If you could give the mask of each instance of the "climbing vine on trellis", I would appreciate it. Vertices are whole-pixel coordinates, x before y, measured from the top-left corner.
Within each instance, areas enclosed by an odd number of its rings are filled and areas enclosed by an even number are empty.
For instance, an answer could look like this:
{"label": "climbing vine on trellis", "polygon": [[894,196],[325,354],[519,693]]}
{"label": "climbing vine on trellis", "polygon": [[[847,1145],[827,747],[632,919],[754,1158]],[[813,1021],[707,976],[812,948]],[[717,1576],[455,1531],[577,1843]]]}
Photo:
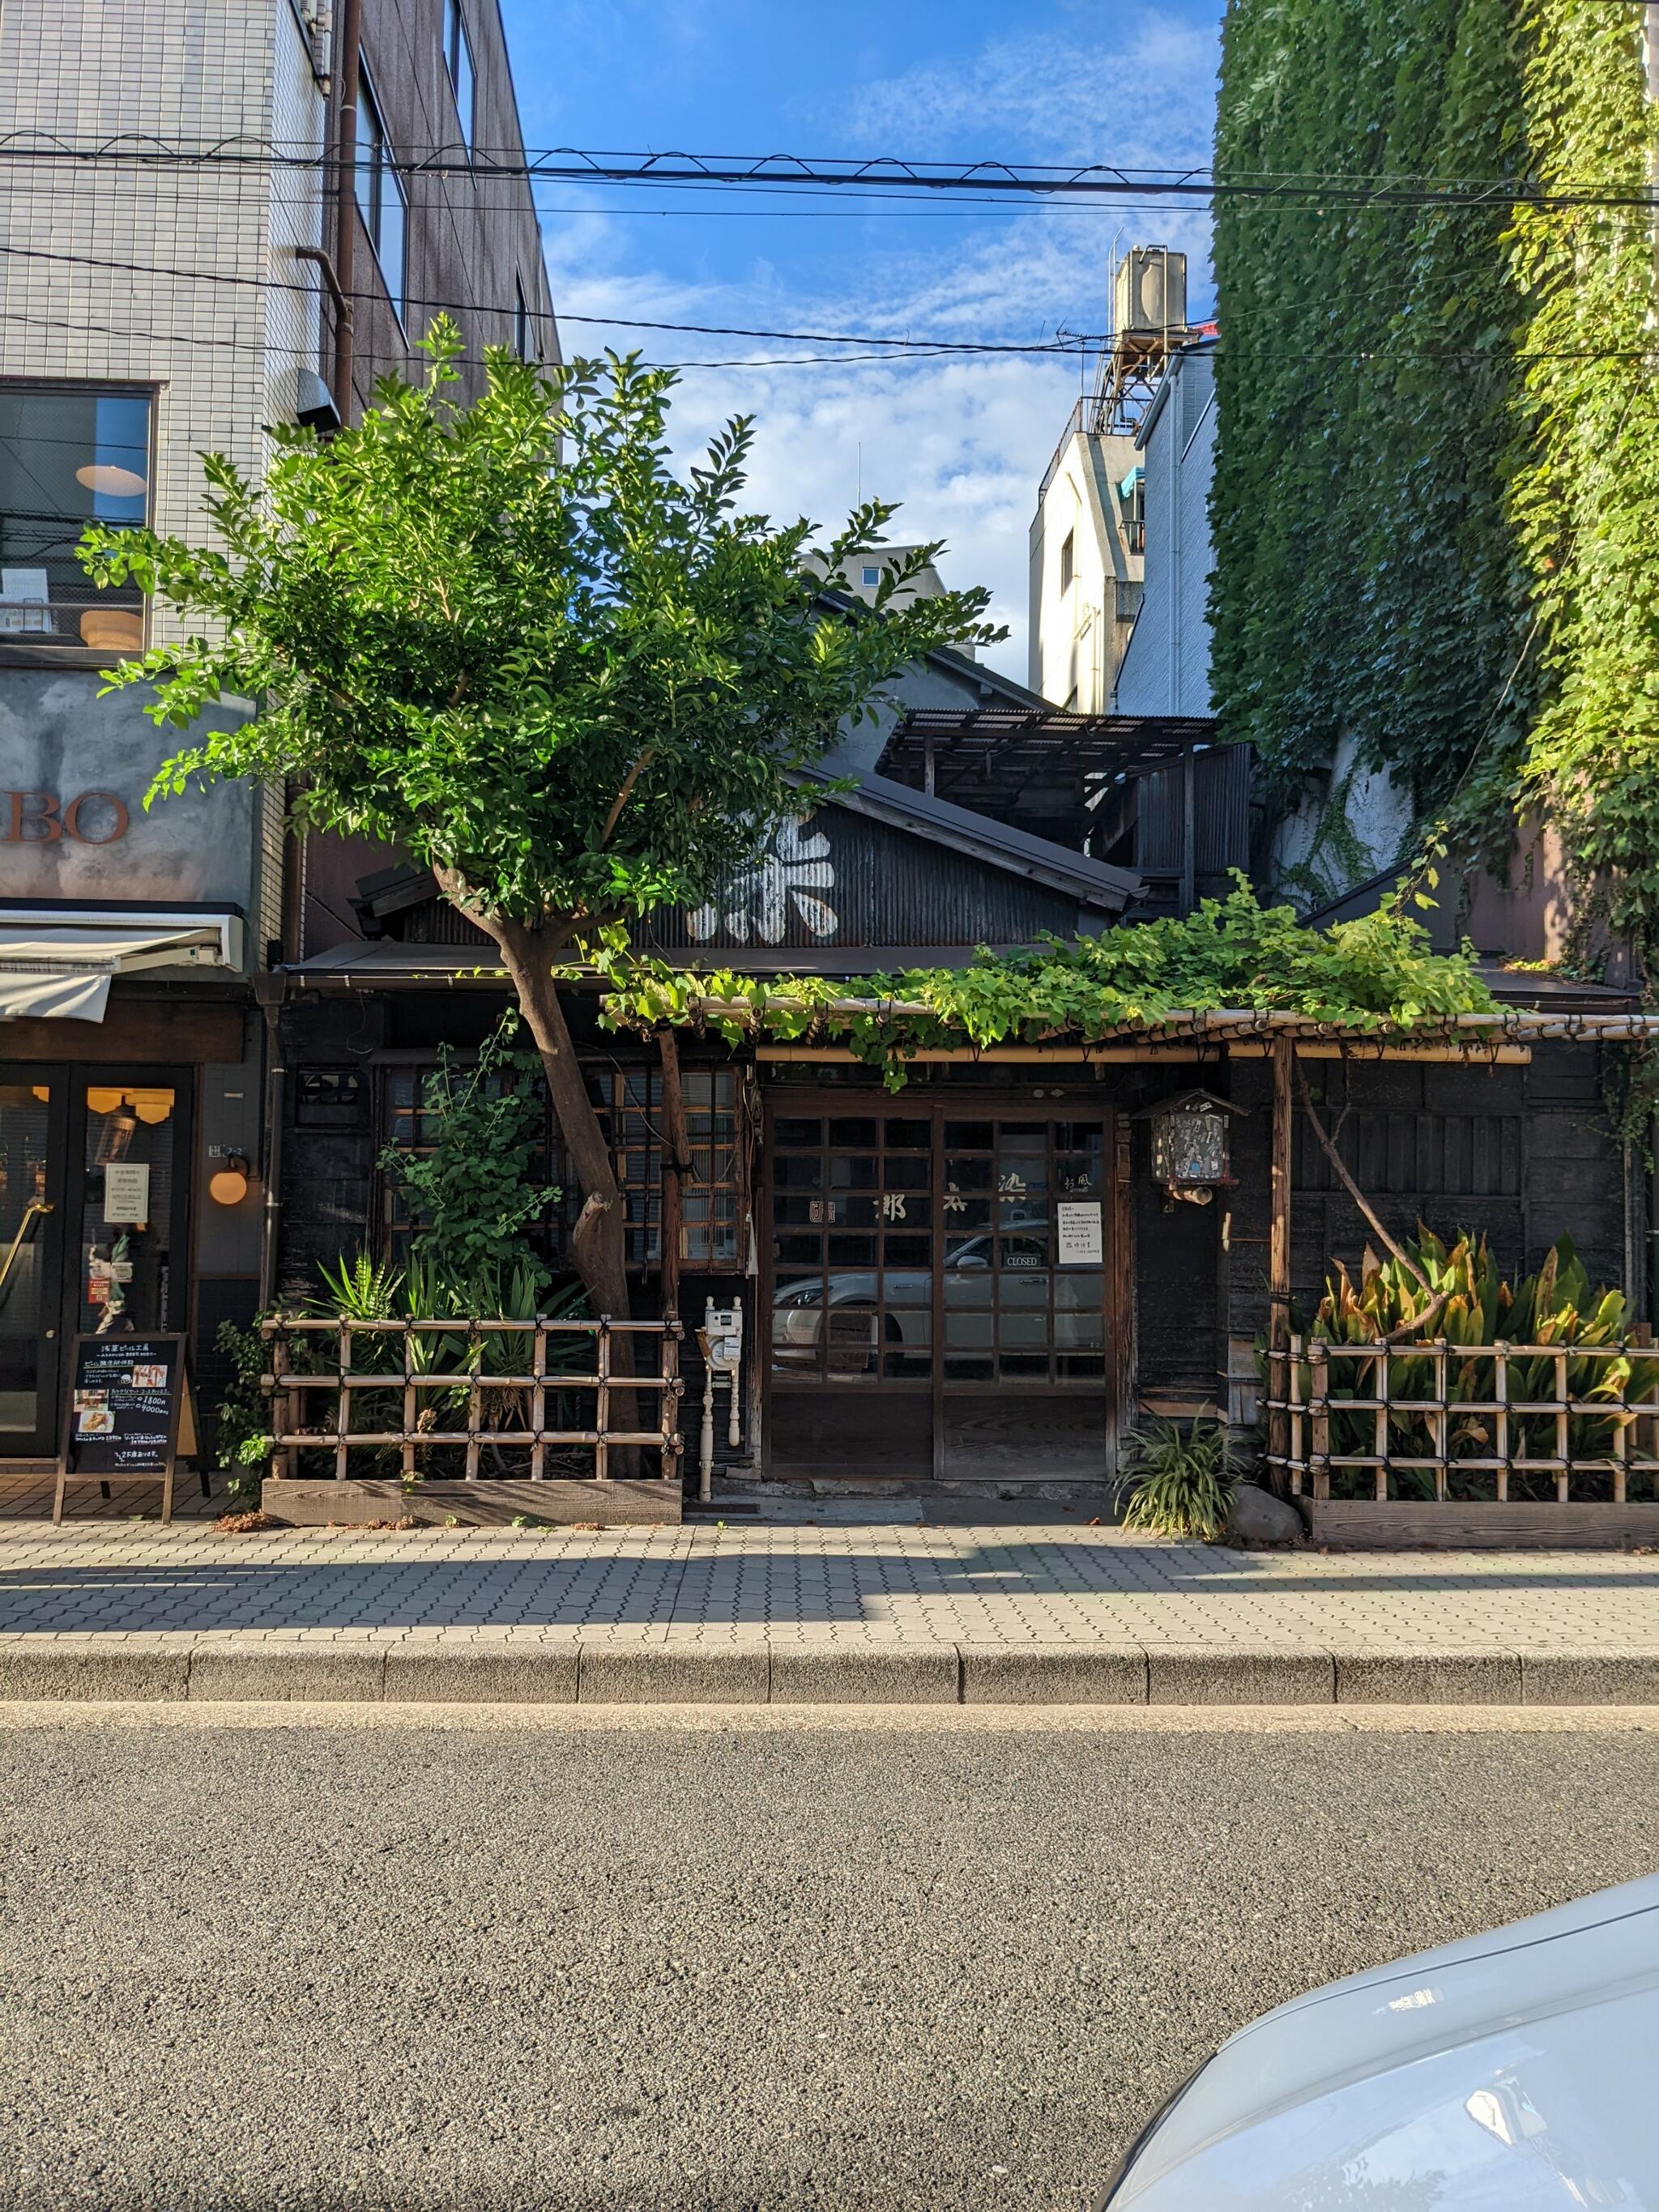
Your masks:
{"label": "climbing vine on trellis", "polygon": [[1638,9],[1569,0],[1234,0],[1224,23],[1217,155],[1225,171],[1515,183],[1517,191],[1468,207],[1232,201],[1219,210],[1214,250],[1222,311],[1213,527],[1213,686],[1228,735],[1253,739],[1268,781],[1288,797],[1348,738],[1359,762],[1403,781],[1425,820],[1449,813],[1461,836],[1501,837],[1515,808],[1542,800],[1569,831],[1571,859],[1614,926],[1632,930],[1650,971],[1659,968],[1659,399],[1656,399],[1653,222],[1646,208],[1528,205],[1520,185],[1641,188],[1651,175],[1656,119],[1645,94]]}
{"label": "climbing vine on trellis", "polygon": [[1122,1025],[1156,1025],[1182,1015],[1228,1008],[1290,1012],[1360,1030],[1432,1026],[1443,1016],[1492,1011],[1494,1002],[1468,953],[1435,955],[1421,927],[1395,899],[1367,916],[1321,931],[1301,924],[1290,907],[1262,908],[1242,876],[1226,899],[1203,901],[1194,914],[1070,941],[1049,937],[1024,950],[1003,955],[981,949],[969,965],[860,978],[855,985],[817,975],[762,979],[747,971],[689,972],[636,953],[613,931],[596,955],[607,988],[601,1018],[611,1028],[704,1027],[735,1045],[757,1036],[784,1042],[833,1037],[900,1088],[909,1057],[932,1047],[1099,1039]]}

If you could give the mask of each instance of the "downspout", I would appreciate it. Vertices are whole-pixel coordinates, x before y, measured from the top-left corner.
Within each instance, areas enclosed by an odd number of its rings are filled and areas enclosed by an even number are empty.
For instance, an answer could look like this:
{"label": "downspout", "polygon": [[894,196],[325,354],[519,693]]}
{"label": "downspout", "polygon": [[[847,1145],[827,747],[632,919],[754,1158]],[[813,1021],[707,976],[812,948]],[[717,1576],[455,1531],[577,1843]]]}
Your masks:
{"label": "downspout", "polygon": [[341,307],[337,313],[333,387],[336,404],[342,426],[352,418],[353,334],[352,300],[354,295],[356,222],[355,173],[360,88],[362,0],[343,0],[337,58],[338,109],[337,120],[333,275]]}
{"label": "downspout", "polygon": [[276,1305],[280,1243],[283,1155],[283,1141],[286,1073],[280,1017],[288,983],[284,975],[265,973],[256,977],[254,988],[266,1024],[266,1063],[264,1092],[265,1152],[263,1177],[264,1195],[260,1249],[258,1311],[271,1311]]}

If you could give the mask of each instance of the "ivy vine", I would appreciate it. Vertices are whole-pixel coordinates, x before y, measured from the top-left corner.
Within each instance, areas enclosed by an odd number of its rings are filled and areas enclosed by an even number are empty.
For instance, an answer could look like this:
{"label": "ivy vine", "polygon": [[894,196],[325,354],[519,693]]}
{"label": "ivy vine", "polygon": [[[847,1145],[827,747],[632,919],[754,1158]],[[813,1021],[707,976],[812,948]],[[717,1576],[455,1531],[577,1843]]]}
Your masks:
{"label": "ivy vine", "polygon": [[1645,207],[1538,206],[1519,186],[1641,187],[1652,174],[1656,112],[1646,96],[1638,9],[1564,0],[1233,0],[1224,24],[1216,158],[1223,169],[1296,175],[1512,181],[1518,189],[1473,205],[1315,207],[1296,201],[1229,201],[1218,212],[1214,258],[1224,318],[1217,361],[1218,439],[1213,489],[1212,682],[1226,734],[1254,741],[1268,787],[1289,799],[1349,741],[1358,761],[1402,782],[1423,818],[1447,817],[1459,843],[1507,847],[1516,811],[1542,803],[1568,833],[1571,862],[1598,915],[1633,938],[1650,975],[1659,973],[1659,602],[1654,555],[1659,477],[1653,218]]}

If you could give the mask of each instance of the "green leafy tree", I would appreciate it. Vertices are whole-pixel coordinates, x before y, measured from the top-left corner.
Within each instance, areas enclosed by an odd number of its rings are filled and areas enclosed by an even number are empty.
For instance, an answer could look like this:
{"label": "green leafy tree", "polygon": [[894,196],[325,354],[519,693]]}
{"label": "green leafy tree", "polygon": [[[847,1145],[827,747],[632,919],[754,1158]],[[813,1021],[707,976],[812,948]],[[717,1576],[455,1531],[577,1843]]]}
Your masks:
{"label": "green leafy tree", "polygon": [[895,507],[866,501],[823,547],[805,520],[780,527],[740,506],[754,427],[736,416],[684,479],[672,468],[666,435],[672,375],[615,356],[544,370],[491,349],[482,398],[465,407],[455,392],[460,334],[441,319],[425,343],[432,366],[421,385],[385,380],[365,419],[328,441],[283,427],[262,486],[217,455],[206,458],[207,507],[219,543],[205,549],[148,532],[88,531],[82,558],[100,580],[131,579],[181,614],[191,635],[123,666],[110,682],[155,684],[155,718],[181,728],[227,694],[256,702],[249,720],[184,749],[163,767],[149,797],[216,778],[252,778],[285,792],[300,824],[380,839],[429,866],[444,896],[497,945],[543,1066],[582,1205],[573,1258],[599,1312],[627,1312],[623,1212],[606,1142],[576,1062],[557,976],[606,929],[663,903],[703,902],[799,804],[789,773],[823,757],[845,720],[871,714],[887,681],[924,651],[945,642],[994,642],[982,590],[912,599],[907,591],[939,546],[887,559],[872,615],[823,601],[821,574],[873,551]]}

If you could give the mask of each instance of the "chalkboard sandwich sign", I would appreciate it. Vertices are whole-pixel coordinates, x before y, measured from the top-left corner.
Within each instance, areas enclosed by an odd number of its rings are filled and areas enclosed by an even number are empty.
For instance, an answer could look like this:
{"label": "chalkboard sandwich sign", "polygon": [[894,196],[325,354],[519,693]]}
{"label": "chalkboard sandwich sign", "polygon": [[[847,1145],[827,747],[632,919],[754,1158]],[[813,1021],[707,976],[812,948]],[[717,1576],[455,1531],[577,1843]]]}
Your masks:
{"label": "chalkboard sandwich sign", "polygon": [[61,1432],[53,1519],[61,1522],[66,1487],[70,1482],[95,1480],[106,1486],[114,1482],[162,1482],[162,1522],[172,1518],[174,1473],[187,1389],[184,1336],[176,1333],[139,1335],[78,1335],[73,1340],[68,1395]]}

